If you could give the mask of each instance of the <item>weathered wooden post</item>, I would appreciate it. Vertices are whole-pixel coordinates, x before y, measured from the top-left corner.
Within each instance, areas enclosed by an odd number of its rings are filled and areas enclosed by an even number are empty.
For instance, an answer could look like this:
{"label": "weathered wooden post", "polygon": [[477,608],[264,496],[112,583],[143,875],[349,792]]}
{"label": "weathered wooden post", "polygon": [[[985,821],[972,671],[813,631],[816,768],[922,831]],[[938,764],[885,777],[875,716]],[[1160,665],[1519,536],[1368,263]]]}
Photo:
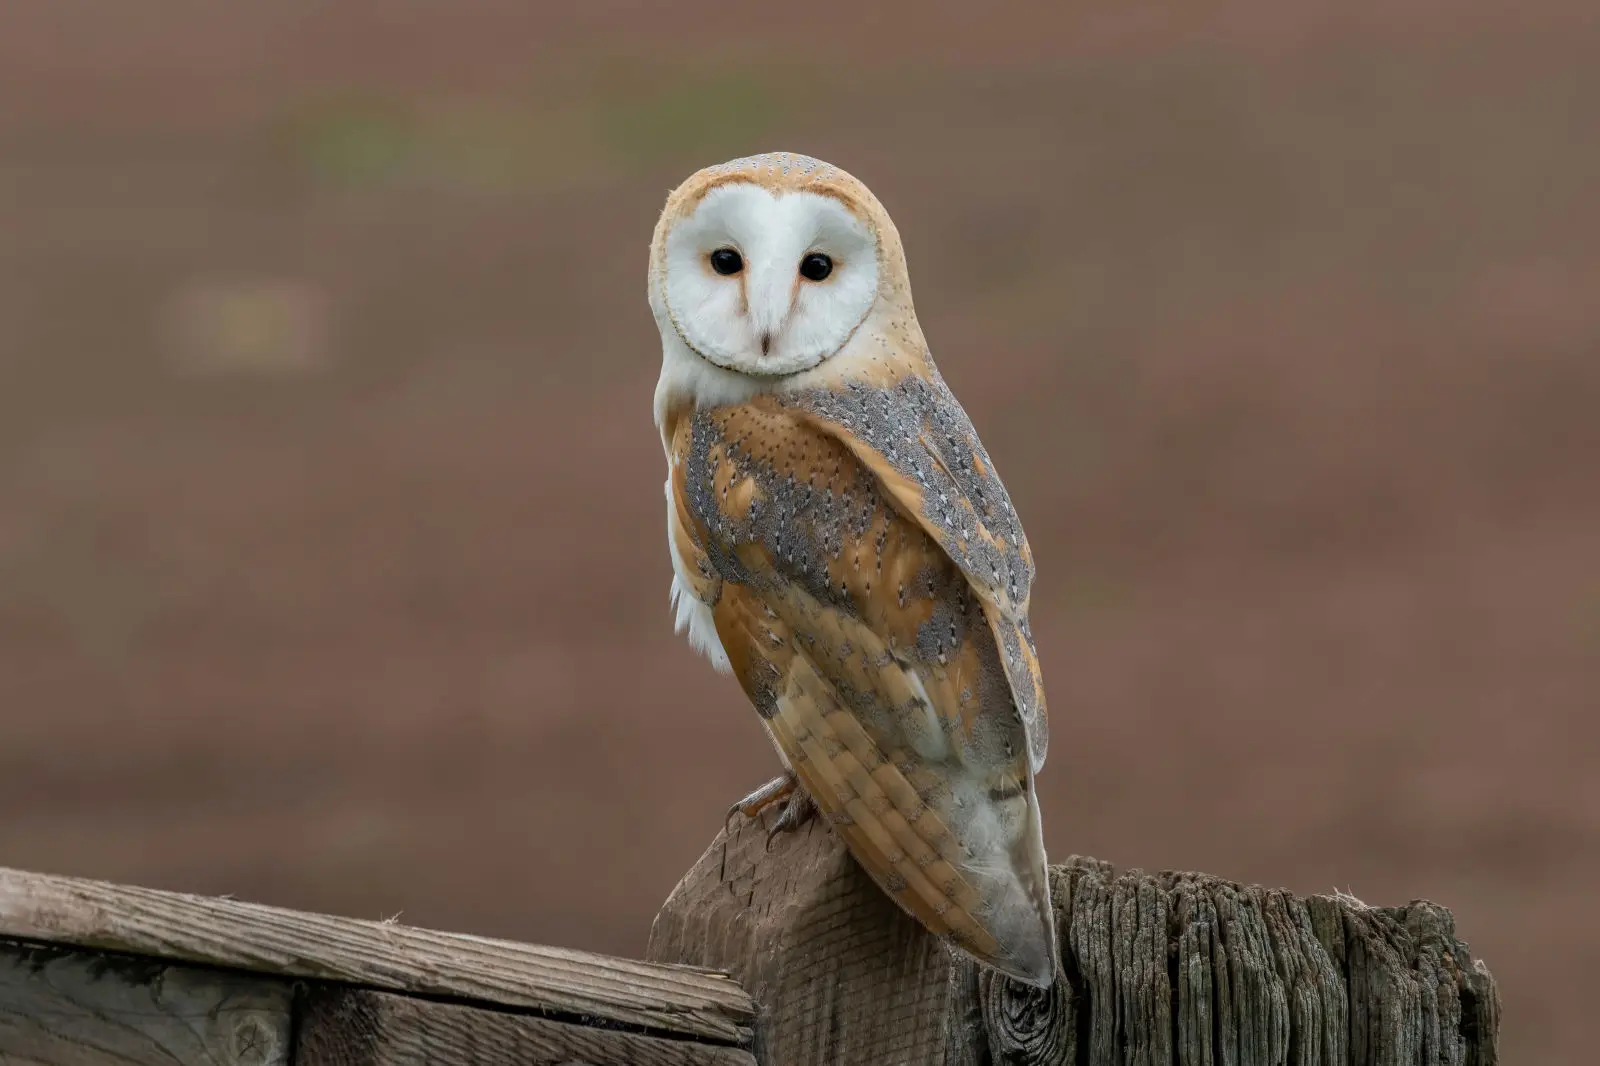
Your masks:
{"label": "weathered wooden post", "polygon": [[757,1002],[755,1053],[762,1066],[847,1066],[1025,1064],[1232,1066],[1236,1064],[1490,1066],[1495,1063],[1499,1005],[1493,978],[1456,936],[1449,911],[1424,900],[1393,908],[1370,908],[1355,900],[1241,886],[1205,874],[1122,872],[1096,860],[1074,857],[1051,869],[1064,972],[1052,990],[1037,992],[956,960],[869,882],[830,831],[818,823],[768,841],[764,826],[736,818],[677,887],[654,922],[647,958],[725,970],[738,979]]}

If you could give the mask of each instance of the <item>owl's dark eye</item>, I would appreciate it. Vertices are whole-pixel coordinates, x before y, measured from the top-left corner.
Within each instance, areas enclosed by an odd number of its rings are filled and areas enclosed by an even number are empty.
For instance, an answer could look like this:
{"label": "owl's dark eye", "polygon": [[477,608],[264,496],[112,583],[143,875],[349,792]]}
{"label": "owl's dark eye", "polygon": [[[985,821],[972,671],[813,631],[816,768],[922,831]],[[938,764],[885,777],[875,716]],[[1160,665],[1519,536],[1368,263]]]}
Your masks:
{"label": "owl's dark eye", "polygon": [[711,253],[709,259],[713,270],[719,275],[728,276],[736,274],[742,270],[743,264],[742,258],[738,252],[730,248],[719,248]]}
{"label": "owl's dark eye", "polygon": [[831,274],[833,267],[833,262],[830,257],[824,254],[814,252],[806,255],[801,261],[799,267],[799,272],[802,277],[813,282],[819,282],[824,280]]}

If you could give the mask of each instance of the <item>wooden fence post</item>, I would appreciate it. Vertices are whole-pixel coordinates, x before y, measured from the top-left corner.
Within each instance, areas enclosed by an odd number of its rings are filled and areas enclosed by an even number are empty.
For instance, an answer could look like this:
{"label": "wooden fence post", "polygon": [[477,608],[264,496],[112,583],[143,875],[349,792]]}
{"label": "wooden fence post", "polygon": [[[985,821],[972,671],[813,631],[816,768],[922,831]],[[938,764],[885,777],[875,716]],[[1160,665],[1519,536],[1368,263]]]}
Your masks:
{"label": "wooden fence post", "polygon": [[1500,1005],[1492,976],[1456,936],[1450,911],[1425,901],[1378,909],[1346,897],[1304,897],[1192,873],[1117,872],[1104,861],[1073,857],[1051,869],[1064,973],[1051,990],[1030,990],[954,957],[881,894],[821,823],[767,840],[765,826],[736,817],[677,887],[654,922],[647,958],[725,970],[740,981],[758,1005],[754,1052],[762,1066],[1065,1064],[1150,1066],[1232,1064],[1494,1066]]}

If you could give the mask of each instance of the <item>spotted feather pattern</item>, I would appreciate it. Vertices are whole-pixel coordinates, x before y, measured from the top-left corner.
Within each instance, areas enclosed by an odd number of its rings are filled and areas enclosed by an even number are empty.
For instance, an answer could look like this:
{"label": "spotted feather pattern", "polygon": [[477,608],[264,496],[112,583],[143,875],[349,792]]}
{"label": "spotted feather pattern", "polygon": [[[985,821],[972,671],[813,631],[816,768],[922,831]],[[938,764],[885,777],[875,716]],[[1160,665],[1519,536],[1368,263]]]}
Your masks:
{"label": "spotted feather pattern", "polygon": [[1037,651],[1028,624],[1027,609],[1034,572],[1032,554],[1012,502],[968,416],[936,370],[929,368],[928,377],[906,375],[886,389],[855,382],[831,388],[813,388],[782,396],[782,406],[811,416],[851,447],[858,459],[877,475],[895,499],[942,548],[989,607],[988,620],[1000,649],[1018,714],[1027,730],[1032,767],[1037,773],[1044,764],[1048,743],[1047,715]]}
{"label": "spotted feather pattern", "polygon": [[[681,412],[671,429],[671,477],[680,571],[699,576],[694,590],[710,608],[729,664],[801,783],[877,883],[932,931],[1002,970],[1024,975],[1050,971],[1053,936],[1032,767],[1029,728],[1018,710],[1004,641],[994,623],[1013,578],[1023,592],[1031,574],[1024,555],[1006,559],[1000,587],[978,586],[969,576],[970,559],[989,562],[974,524],[959,555],[944,544],[947,532],[914,515],[823,415],[824,405],[760,396],[744,404]],[[983,515],[1004,537],[1010,502],[987,485]],[[946,443],[946,461],[987,470],[987,460]]]}

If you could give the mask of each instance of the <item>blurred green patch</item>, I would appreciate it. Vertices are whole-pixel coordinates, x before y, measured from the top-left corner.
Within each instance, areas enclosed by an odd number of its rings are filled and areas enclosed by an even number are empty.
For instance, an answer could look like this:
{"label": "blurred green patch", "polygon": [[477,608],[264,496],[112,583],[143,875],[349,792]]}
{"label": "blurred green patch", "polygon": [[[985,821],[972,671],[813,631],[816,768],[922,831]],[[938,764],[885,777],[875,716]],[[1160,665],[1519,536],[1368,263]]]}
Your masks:
{"label": "blurred green patch", "polygon": [[1600,588],[1590,594],[1585,602],[1581,602],[1578,614],[1579,630],[1586,643],[1600,649]]}
{"label": "blurred green patch", "polygon": [[284,123],[289,149],[318,184],[355,191],[401,186],[438,188],[453,191],[502,193],[564,184],[604,163],[585,119],[571,108],[518,106],[496,98],[448,97],[403,100],[372,97],[338,96],[304,102]]}
{"label": "blurred green patch", "polygon": [[799,92],[785,93],[774,85],[807,85],[816,82],[798,70],[776,79],[754,67],[719,67],[716,71],[614,60],[542,72],[539,83],[524,92],[499,96],[387,96],[380,94],[340,93],[303,100],[280,124],[289,151],[318,184],[355,191],[398,186],[424,186],[467,192],[541,191],[632,174],[652,166],[727,157],[770,148],[768,140],[796,114]]}
{"label": "blurred green patch", "polygon": [[805,84],[808,80],[793,71],[779,78],[754,70],[722,69],[713,72],[697,71],[664,75],[651,86],[640,86],[636,80],[628,90],[595,100],[594,120],[607,149],[618,163],[631,169],[668,162],[719,160],[775,147],[762,142],[791,120],[798,109],[797,93],[782,93],[778,86]]}
{"label": "blurred green patch", "polygon": [[1128,606],[1130,602],[1130,593],[1127,584],[1111,575],[1079,572],[1069,577],[1063,602],[1069,611],[1081,613],[1094,613],[1112,611]]}
{"label": "blurred green patch", "polygon": [[163,328],[170,363],[185,374],[294,374],[322,369],[329,356],[329,312],[325,293],[315,286],[295,279],[270,278],[237,278],[204,276],[187,280],[174,291],[164,312]]}
{"label": "blurred green patch", "polygon": [[317,178],[342,185],[361,186],[391,180],[411,160],[417,148],[413,114],[399,102],[373,98],[348,98],[315,103],[291,118],[289,133],[296,153]]}

